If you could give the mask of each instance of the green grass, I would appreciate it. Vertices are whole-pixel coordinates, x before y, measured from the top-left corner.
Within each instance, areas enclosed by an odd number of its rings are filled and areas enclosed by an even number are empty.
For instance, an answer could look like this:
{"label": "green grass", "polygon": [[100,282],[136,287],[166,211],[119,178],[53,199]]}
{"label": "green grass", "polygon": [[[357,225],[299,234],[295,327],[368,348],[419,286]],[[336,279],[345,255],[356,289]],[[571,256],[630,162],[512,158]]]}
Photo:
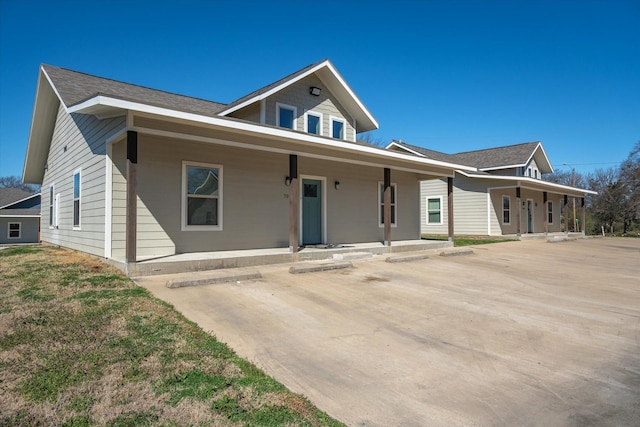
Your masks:
{"label": "green grass", "polygon": [[175,311],[171,306],[155,298],[100,260],[74,252],[45,246],[41,248],[20,247],[0,250],[0,295],[0,371],[4,380],[0,398],[0,425],[129,426],[152,425],[175,426],[189,425],[270,426],[335,426],[342,425],[314,407],[307,399],[293,393]]}
{"label": "green grass", "polygon": [[[488,244],[507,242],[512,241],[516,241],[512,239],[499,238],[471,237],[467,236],[459,236],[454,238],[454,247],[458,247],[475,245]],[[448,236],[434,235],[423,235],[420,237],[424,240],[431,240],[444,241],[448,240]]]}

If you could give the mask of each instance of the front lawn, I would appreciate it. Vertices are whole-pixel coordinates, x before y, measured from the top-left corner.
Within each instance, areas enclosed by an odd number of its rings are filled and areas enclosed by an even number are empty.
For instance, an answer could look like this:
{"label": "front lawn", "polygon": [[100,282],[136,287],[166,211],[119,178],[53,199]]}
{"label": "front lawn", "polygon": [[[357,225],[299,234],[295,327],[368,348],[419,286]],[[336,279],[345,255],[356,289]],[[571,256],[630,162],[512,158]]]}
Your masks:
{"label": "front lawn", "polygon": [[176,426],[188,425],[217,426],[331,426],[342,425],[317,409],[304,397],[294,394],[178,313],[172,307],[157,299],[101,260],[69,250],[45,246],[0,249],[0,426],[37,425],[87,426],[94,425],[127,426],[153,425]]}

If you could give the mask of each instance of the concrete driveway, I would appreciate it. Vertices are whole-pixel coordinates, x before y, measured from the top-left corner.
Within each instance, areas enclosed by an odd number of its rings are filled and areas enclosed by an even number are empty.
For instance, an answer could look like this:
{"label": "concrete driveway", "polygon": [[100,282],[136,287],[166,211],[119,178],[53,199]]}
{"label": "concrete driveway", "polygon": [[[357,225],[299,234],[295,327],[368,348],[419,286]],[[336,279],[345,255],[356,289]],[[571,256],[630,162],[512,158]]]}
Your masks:
{"label": "concrete driveway", "polygon": [[433,256],[425,260],[390,264],[381,257],[354,262],[354,269],[292,275],[286,265],[261,267],[263,280],[172,289],[164,285],[166,277],[146,278],[138,282],[169,303],[295,392],[305,395],[320,408],[351,426],[486,426],[490,425],[519,426],[623,426],[640,425],[640,239],[598,239],[551,243],[543,241],[511,242],[474,247],[474,255],[451,257]]}

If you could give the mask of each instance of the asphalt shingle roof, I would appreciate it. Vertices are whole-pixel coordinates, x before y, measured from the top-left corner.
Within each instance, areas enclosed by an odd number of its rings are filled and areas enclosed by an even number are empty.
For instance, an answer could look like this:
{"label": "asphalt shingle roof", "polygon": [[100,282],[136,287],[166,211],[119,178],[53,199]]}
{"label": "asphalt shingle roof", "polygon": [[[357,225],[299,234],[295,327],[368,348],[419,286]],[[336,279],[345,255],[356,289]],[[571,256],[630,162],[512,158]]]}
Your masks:
{"label": "asphalt shingle roof", "polygon": [[24,199],[32,195],[32,193],[16,188],[0,188],[0,208],[10,205],[16,202]]}
{"label": "asphalt shingle roof", "polygon": [[174,110],[208,116],[214,116],[226,108],[226,104],[219,103],[158,90],[95,76],[49,65],[42,65],[44,69],[67,107],[78,104],[99,95],[107,96],[123,100],[141,103]]}
{"label": "asphalt shingle roof", "polygon": [[516,165],[525,164],[534,152],[540,142],[530,142],[501,147],[493,148],[449,154],[427,149],[420,147],[411,145],[404,142],[395,141],[397,144],[402,145],[431,159],[443,161],[475,167],[479,169],[488,169]]}

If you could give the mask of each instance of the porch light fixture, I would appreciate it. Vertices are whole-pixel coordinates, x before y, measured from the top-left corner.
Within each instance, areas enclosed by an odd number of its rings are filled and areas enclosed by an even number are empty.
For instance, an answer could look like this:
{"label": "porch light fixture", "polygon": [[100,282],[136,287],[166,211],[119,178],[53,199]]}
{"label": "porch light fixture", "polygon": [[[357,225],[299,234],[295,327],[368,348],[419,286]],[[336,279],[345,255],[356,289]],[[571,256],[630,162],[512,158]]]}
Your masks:
{"label": "porch light fixture", "polygon": [[336,190],[339,190],[340,186],[340,183],[337,179],[334,183],[334,186]]}
{"label": "porch light fixture", "polygon": [[309,90],[310,94],[314,96],[319,96],[321,93],[321,88],[312,86]]}
{"label": "porch light fixture", "polygon": [[285,184],[286,186],[290,186],[291,182],[291,178],[288,176],[286,176],[285,179]]}

